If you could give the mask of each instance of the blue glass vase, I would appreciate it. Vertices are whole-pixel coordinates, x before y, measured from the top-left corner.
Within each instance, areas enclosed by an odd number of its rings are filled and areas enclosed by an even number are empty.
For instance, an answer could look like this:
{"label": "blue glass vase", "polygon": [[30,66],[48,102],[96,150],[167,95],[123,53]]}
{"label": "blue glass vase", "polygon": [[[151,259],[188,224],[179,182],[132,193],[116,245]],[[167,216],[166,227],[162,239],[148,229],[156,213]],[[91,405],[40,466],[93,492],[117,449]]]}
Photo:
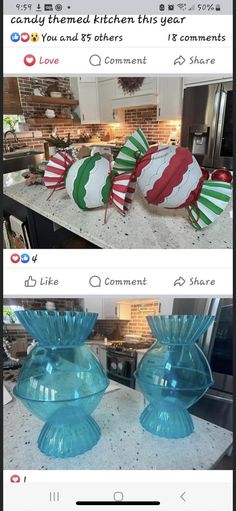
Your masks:
{"label": "blue glass vase", "polygon": [[196,343],[214,320],[213,316],[184,315],[180,316],[175,315],[165,316],[159,316],[147,317],[148,322],[154,336],[157,340],[144,356],[139,365],[135,375],[145,398],[149,403],[142,413],[140,419],[143,428],[155,435],[167,438],[181,438],[190,435],[194,429],[192,419],[187,409],[199,400],[213,383],[212,373],[206,357]]}
{"label": "blue glass vase", "polygon": [[16,311],[17,317],[28,332],[36,339],[37,343],[25,360],[20,372],[18,382],[14,389],[14,395],[19,398],[29,411],[45,423],[38,439],[38,447],[45,454],[51,457],[64,458],[81,454],[92,448],[98,441],[100,437],[100,428],[91,415],[98,405],[109,383],[101,365],[95,356],[85,344],[87,338],[95,324],[97,317],[96,313],[31,311]]}

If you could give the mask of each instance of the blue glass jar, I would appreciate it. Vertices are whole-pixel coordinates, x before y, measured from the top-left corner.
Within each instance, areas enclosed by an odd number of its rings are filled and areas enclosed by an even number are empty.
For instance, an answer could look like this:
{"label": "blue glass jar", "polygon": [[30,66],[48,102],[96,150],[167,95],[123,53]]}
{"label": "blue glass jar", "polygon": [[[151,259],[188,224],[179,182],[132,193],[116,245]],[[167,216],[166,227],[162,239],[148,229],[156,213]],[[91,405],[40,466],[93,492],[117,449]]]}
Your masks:
{"label": "blue glass jar", "polygon": [[145,398],[149,403],[141,415],[140,422],[145,429],[155,435],[168,438],[180,438],[190,435],[194,429],[192,419],[187,409],[199,400],[213,383],[211,370],[205,355],[196,343],[215,318],[211,316],[186,315],[180,316],[174,315],[166,316],[159,316],[147,317],[148,322],[154,336],[157,340],[143,357],[136,372],[136,377]]}
{"label": "blue glass jar", "polygon": [[98,441],[100,437],[100,428],[91,415],[98,405],[109,383],[101,365],[95,356],[85,344],[87,338],[95,324],[97,317],[96,313],[31,311],[16,311],[17,317],[25,328],[37,342],[35,346],[27,357],[21,369],[18,382],[14,389],[14,394],[27,408],[31,412],[45,423],[38,440],[38,448],[48,456],[62,458],[79,455],[92,448]]}

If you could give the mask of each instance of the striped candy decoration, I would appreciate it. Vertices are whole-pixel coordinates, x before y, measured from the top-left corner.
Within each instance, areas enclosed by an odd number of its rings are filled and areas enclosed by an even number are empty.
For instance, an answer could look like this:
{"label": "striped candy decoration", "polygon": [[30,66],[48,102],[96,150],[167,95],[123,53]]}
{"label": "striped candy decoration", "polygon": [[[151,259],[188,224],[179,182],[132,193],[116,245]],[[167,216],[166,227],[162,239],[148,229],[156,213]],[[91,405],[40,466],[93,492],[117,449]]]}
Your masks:
{"label": "striped candy decoration", "polygon": [[111,202],[113,203],[120,212],[120,213],[125,214],[130,208],[133,200],[133,196],[136,188],[136,179],[134,175],[127,173],[129,174],[124,174],[117,176],[113,178],[112,187],[110,197]]}
{"label": "striped candy decoration", "polygon": [[190,221],[193,226],[198,230],[202,229],[208,226],[216,220],[226,207],[232,195],[232,188],[231,184],[219,181],[204,181],[200,194],[195,204],[190,205],[186,208],[188,212]]}
{"label": "striped candy decoration", "polygon": [[157,146],[150,149],[146,154],[138,163],[135,171],[138,187],[148,203],[156,205],[160,204],[166,208],[179,208],[186,207],[194,201],[194,199],[199,193],[201,189],[203,180],[201,169],[196,160],[187,148],[173,146],[169,146],[159,149]]}
{"label": "striped candy decoration", "polygon": [[124,214],[129,208],[132,202],[132,197],[135,190],[135,181],[131,174],[118,176],[115,175],[114,171],[111,172],[110,164],[108,160],[99,154],[97,154],[92,157],[88,157],[77,161],[69,168],[65,180],[66,189],[69,195],[75,202],[79,208],[84,209],[96,208],[104,205],[110,202],[114,204],[120,212]]}
{"label": "striped candy decoration", "polygon": [[65,174],[69,167],[73,164],[74,160],[67,152],[63,151],[58,151],[55,155],[51,157],[45,169],[44,178],[44,182],[47,188],[51,189],[58,190],[65,188],[64,179]]}
{"label": "striped candy decoration", "polygon": [[114,167],[114,171],[119,172],[131,172],[136,168],[137,160],[147,152],[149,148],[149,144],[142,130],[139,127],[128,139],[127,141],[120,151],[115,161]]}

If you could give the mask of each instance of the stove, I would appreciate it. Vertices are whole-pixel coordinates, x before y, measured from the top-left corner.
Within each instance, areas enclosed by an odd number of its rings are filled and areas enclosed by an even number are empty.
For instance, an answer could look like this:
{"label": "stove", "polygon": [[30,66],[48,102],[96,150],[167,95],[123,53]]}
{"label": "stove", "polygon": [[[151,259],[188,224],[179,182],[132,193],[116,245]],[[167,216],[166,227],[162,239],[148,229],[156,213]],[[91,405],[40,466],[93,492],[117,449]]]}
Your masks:
{"label": "stove", "polygon": [[150,342],[139,342],[135,343],[121,342],[115,342],[111,344],[113,345],[107,348],[107,351],[112,352],[128,354],[131,356],[136,357],[137,355],[136,351],[139,349],[147,349],[154,343]]}
{"label": "stove", "polygon": [[134,374],[136,370],[137,362],[137,349],[148,349],[152,344],[152,342],[139,342],[135,343],[121,342],[114,342],[111,346],[107,348],[107,376],[111,379],[129,387],[135,388],[135,381]]}

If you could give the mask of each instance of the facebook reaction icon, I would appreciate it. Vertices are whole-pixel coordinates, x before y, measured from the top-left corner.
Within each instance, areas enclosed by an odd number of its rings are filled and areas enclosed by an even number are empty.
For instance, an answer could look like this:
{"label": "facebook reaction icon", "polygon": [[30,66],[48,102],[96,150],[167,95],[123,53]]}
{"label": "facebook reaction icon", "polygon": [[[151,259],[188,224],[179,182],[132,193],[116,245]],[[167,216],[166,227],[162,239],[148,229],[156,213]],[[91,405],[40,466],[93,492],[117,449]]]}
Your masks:
{"label": "facebook reaction icon", "polygon": [[17,42],[19,41],[21,37],[19,33],[15,32],[13,32],[10,37],[12,42]]}
{"label": "facebook reaction icon", "polygon": [[25,253],[21,255],[21,262],[24,263],[28,263],[30,259],[30,256],[26,253]]}

